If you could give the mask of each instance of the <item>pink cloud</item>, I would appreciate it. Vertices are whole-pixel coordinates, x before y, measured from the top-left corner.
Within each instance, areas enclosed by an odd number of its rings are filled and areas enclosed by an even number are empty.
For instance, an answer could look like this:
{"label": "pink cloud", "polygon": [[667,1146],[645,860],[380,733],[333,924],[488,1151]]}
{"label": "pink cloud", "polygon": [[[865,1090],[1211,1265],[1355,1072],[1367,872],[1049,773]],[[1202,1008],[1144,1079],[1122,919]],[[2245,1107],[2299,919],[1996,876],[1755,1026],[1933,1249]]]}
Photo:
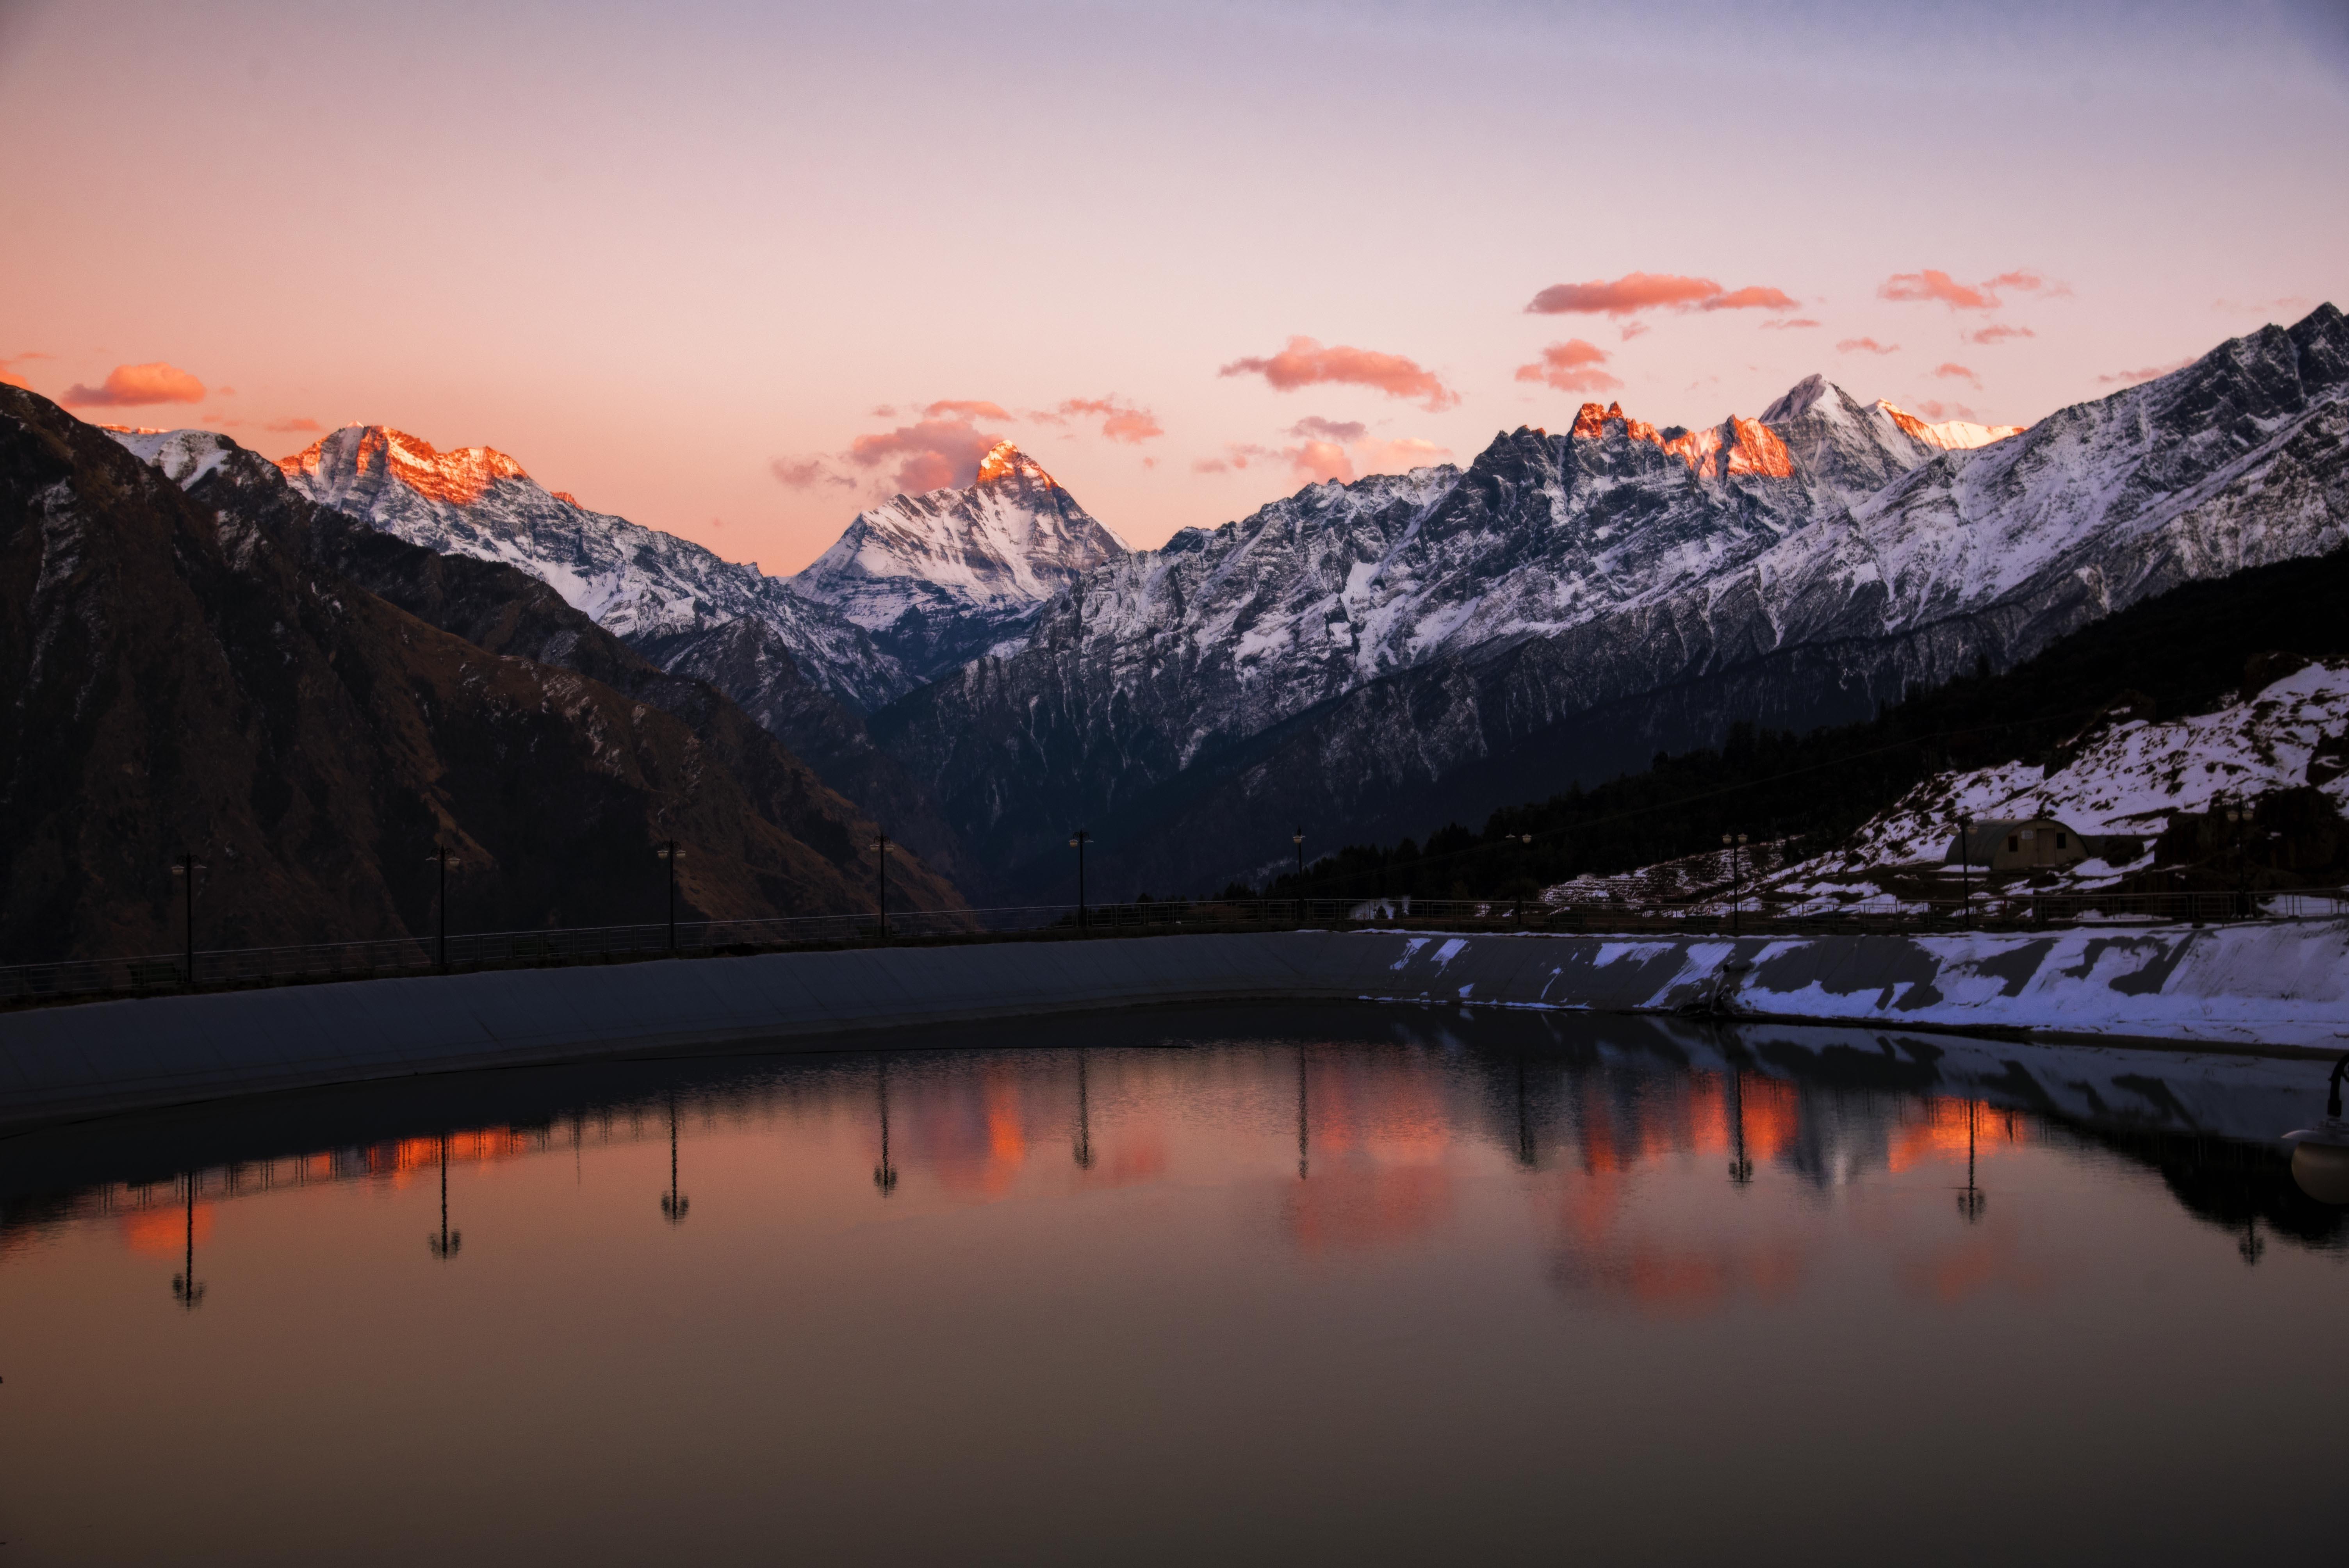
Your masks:
{"label": "pink cloud", "polygon": [[1600,314],[1620,317],[1656,308],[1717,310],[1754,308],[1790,311],[1798,307],[1797,302],[1779,289],[1764,285],[1751,285],[1730,291],[1713,279],[1681,275],[1632,273],[1617,279],[1554,284],[1541,290],[1525,308],[1527,314]]}
{"label": "pink cloud", "polygon": [[1219,474],[1230,471],[1231,464],[1223,459],[1200,459],[1193,461],[1190,470],[1195,474]]}
{"label": "pink cloud", "polygon": [[1350,482],[1357,477],[1351,459],[1343,447],[1331,441],[1309,439],[1287,454],[1293,473],[1317,483],[1330,481]]}
{"label": "pink cloud", "polygon": [[28,362],[53,359],[55,356],[40,351],[27,351],[10,356],[0,356],[0,383],[29,389],[29,383],[16,367]]}
{"label": "pink cloud", "polygon": [[980,459],[1000,438],[981,430],[967,419],[924,419],[914,424],[854,438],[845,457],[858,468],[873,469],[895,462],[894,483],[899,493],[917,494],[941,489],[968,487],[975,482]]}
{"label": "pink cloud", "polygon": [[1944,362],[1934,368],[1931,374],[1938,378],[1948,379],[1964,379],[1980,387],[1981,378],[1970,368],[1953,362]]}
{"label": "pink cloud", "polygon": [[1519,366],[1514,374],[1516,381],[1544,383],[1561,391],[1588,392],[1620,387],[1620,380],[1598,367],[1609,358],[1608,352],[1587,341],[1576,338],[1545,346],[1538,361]]}
{"label": "pink cloud", "polygon": [[2168,364],[2098,376],[2097,380],[2101,385],[2134,385],[2158,378],[2194,363],[2194,357],[2189,357]]}
{"label": "pink cloud", "polygon": [[1975,411],[1968,406],[1927,398],[1912,400],[1914,409],[1931,420],[1939,421],[1951,418],[1971,419],[1975,418]]}
{"label": "pink cloud", "polygon": [[1150,410],[1120,404],[1113,397],[1095,399],[1074,398],[1064,400],[1054,414],[1043,417],[1055,423],[1066,418],[1099,416],[1103,418],[1100,432],[1110,440],[1136,444],[1163,436],[1165,432]]}
{"label": "pink cloud", "polygon": [[1839,341],[1837,347],[1838,353],[1864,351],[1878,355],[1889,355],[1899,351],[1900,346],[1897,344],[1887,345],[1879,343],[1872,337],[1856,337]]}
{"label": "pink cloud", "polygon": [[1978,345],[1990,345],[2014,338],[2035,338],[2035,333],[2028,327],[2005,324],[1999,324],[1984,327],[1967,335],[1969,340]]}
{"label": "pink cloud", "polygon": [[1763,322],[1761,325],[1764,329],[1804,329],[1819,327],[1821,323],[1814,319],[1798,317]]}
{"label": "pink cloud", "polygon": [[160,361],[135,366],[117,366],[98,388],[76,384],[59,400],[68,407],[133,407],[166,403],[198,403],[207,395],[203,385],[196,377]]}
{"label": "pink cloud", "polygon": [[824,459],[787,459],[778,458],[770,463],[771,471],[778,481],[789,488],[805,490],[821,483],[849,487],[855,483],[853,478],[835,473]]}
{"label": "pink cloud", "polygon": [[323,430],[324,427],[314,419],[297,417],[267,423],[263,428],[271,433],[281,434],[312,433]]}
{"label": "pink cloud", "polygon": [[1878,289],[1879,297],[1889,300],[1909,302],[1939,300],[1955,309],[1986,309],[1994,307],[1998,302],[1991,294],[1958,283],[1940,270],[1929,269],[1914,273],[1892,275]]}
{"label": "pink cloud", "polygon": [[1982,285],[1987,290],[1994,293],[2003,289],[2029,292],[2039,290],[2045,286],[2045,280],[2038,274],[2026,271],[2015,271],[2000,274]]}
{"label": "pink cloud", "polygon": [[1289,434],[1301,438],[1315,438],[1344,444],[1350,444],[1362,438],[1368,428],[1365,424],[1356,421],[1334,421],[1319,417],[1308,416],[1290,428]]}
{"label": "pink cloud", "polygon": [[1697,308],[1704,311],[1758,308],[1779,311],[1790,311],[1799,308],[1799,302],[1776,288],[1764,286],[1748,286],[1724,293],[1702,302]]}
{"label": "pink cloud", "polygon": [[1620,329],[1621,341],[1628,342],[1651,329],[1649,323],[1634,319],[1625,323]]}
{"label": "pink cloud", "polygon": [[1356,447],[1354,455],[1363,474],[1406,473],[1416,468],[1429,466],[1453,457],[1451,449],[1422,438],[1403,438],[1395,439],[1368,442]]}
{"label": "pink cloud", "polygon": [[1461,399],[1434,375],[1407,357],[1343,346],[1325,347],[1311,337],[1292,336],[1280,353],[1269,357],[1242,358],[1221,366],[1217,374],[1222,377],[1260,373],[1275,389],[1288,391],[1324,382],[1368,386],[1391,397],[1423,399],[1428,411],[1440,411],[1456,405]]}
{"label": "pink cloud", "polygon": [[[984,400],[940,400],[926,405],[922,411],[925,418],[932,419],[946,418],[967,420],[978,418],[1009,419],[1011,416],[995,402]],[[875,409],[877,417],[887,418],[894,417],[885,410]]]}

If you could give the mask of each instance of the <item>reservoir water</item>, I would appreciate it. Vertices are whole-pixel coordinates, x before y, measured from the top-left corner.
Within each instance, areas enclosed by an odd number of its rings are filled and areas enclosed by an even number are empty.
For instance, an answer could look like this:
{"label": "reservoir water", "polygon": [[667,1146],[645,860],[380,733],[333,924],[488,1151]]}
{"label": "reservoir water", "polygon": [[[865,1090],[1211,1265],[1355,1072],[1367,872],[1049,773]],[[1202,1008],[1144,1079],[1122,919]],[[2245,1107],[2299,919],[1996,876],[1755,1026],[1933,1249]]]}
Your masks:
{"label": "reservoir water", "polygon": [[1990,1043],[1930,1036],[1429,1009],[1297,1007],[1143,1012],[928,1033],[833,1054],[735,1054],[420,1079],[88,1123],[0,1140],[0,1553],[16,1563],[1419,1563],[1454,1561],[1930,1563],[2331,1559],[2346,1520],[2338,1408],[2349,1226],[2293,1187],[2272,1139],[2321,1113],[2325,1063]]}

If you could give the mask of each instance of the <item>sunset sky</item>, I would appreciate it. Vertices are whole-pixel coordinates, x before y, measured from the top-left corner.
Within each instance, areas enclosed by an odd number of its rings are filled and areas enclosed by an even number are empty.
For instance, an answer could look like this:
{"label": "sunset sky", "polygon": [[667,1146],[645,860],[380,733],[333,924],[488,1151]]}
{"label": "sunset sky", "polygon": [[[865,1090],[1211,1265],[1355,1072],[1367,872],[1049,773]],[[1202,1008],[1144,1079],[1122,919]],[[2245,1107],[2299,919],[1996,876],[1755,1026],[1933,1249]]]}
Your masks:
{"label": "sunset sky", "polygon": [[509,452],[550,488],[779,572],[803,566],[862,506],[901,487],[966,481],[988,440],[1012,436],[1133,543],[1239,516],[1304,481],[1474,456],[1499,428],[1566,425],[1587,397],[1664,425],[1750,415],[1808,372],[1937,417],[2025,423],[2349,293],[2349,24],[2336,0],[2202,5],[1385,4],[480,5],[0,0],[0,372],[98,420],[220,428],[273,457],[355,420]]}

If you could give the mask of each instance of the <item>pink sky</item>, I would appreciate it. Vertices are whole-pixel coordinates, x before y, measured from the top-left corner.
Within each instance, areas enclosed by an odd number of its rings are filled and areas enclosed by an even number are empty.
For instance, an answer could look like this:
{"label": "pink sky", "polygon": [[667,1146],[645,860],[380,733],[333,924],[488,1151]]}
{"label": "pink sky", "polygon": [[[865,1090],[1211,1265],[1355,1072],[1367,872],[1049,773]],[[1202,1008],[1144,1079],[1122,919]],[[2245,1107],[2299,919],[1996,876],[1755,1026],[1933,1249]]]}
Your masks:
{"label": "pink sky", "polygon": [[102,420],[220,428],[274,457],[342,422],[388,422],[440,446],[492,444],[582,500],[783,572],[802,566],[877,494],[967,476],[987,438],[1012,436],[1133,542],[1239,516],[1309,479],[1476,453],[1499,428],[1566,426],[1587,396],[1663,426],[1750,415],[1814,369],[1865,397],[1990,422],[2025,422],[2349,292],[2349,217],[2337,161],[2349,139],[2349,26],[2332,5],[1946,5],[1922,14],[1864,5],[1134,4],[801,7],[738,4],[462,5],[0,0],[0,373]]}

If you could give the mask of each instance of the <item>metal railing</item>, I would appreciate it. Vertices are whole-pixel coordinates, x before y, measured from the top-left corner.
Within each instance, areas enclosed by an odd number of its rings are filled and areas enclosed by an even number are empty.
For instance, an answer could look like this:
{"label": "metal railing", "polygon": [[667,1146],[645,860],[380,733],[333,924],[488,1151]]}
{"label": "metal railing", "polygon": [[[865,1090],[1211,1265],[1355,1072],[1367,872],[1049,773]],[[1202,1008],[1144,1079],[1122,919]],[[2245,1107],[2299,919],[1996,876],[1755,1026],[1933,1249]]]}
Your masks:
{"label": "metal railing", "polygon": [[1854,900],[1709,897],[1682,903],[1640,903],[1624,897],[1454,899],[1394,898],[1178,900],[1086,906],[1054,904],[943,911],[891,911],[885,919],[863,913],[450,934],[444,946],[432,937],[406,937],[306,945],[219,950],[178,954],[0,965],[0,1005],[479,970],[773,952],[909,941],[929,943],[1312,928],[1779,934],[1849,931],[1925,933],[2092,924],[2208,923],[2349,917],[2349,892],[2121,893],[2061,892],[1978,894],[1971,901]]}

